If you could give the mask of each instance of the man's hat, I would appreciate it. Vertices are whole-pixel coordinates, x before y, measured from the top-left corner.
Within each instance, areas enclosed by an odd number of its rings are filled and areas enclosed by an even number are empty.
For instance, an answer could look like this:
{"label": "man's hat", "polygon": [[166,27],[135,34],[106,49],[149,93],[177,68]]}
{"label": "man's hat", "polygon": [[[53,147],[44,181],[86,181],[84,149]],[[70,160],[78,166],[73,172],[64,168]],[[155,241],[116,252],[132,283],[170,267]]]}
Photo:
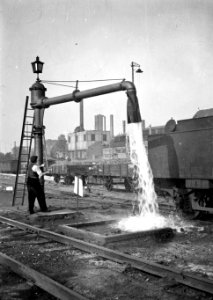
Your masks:
{"label": "man's hat", "polygon": [[37,160],[38,156],[31,156],[30,160],[31,160],[32,163],[35,163]]}

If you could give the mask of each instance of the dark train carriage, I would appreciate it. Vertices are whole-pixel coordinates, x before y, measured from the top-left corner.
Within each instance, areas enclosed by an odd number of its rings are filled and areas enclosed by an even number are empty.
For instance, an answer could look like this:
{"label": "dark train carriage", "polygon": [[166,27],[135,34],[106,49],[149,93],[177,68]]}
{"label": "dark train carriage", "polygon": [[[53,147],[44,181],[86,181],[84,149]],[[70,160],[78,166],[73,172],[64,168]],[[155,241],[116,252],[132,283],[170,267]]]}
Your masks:
{"label": "dark train carriage", "polygon": [[166,134],[149,136],[148,145],[148,152],[150,164],[153,172],[153,176],[157,187],[160,191],[168,191],[172,192],[176,199],[180,204],[181,208],[187,211],[206,211],[213,212],[213,127],[213,116],[196,118],[178,121],[177,124],[174,120],[170,120],[166,125],[165,130]]}

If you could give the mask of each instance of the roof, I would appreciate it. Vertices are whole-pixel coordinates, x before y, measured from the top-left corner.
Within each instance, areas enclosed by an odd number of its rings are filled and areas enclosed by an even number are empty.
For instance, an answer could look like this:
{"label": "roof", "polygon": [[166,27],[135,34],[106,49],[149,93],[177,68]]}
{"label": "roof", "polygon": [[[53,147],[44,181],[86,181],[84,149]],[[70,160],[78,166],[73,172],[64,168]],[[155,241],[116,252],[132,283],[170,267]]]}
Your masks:
{"label": "roof", "polygon": [[200,110],[197,112],[196,113],[193,117],[194,118],[200,118],[204,117],[213,116],[213,108],[209,108],[211,109],[206,109]]}

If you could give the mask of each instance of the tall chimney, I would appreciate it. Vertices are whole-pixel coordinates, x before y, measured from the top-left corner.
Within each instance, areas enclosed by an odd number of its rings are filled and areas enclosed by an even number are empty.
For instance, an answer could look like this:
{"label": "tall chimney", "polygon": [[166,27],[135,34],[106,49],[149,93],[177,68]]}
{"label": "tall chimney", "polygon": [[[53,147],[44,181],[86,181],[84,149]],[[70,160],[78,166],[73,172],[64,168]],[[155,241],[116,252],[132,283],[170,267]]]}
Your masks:
{"label": "tall chimney", "polygon": [[106,119],[104,115],[99,114],[95,116],[95,130],[101,131],[106,130]]}
{"label": "tall chimney", "polygon": [[123,127],[123,134],[126,134],[126,124],[125,120],[122,121]]}
{"label": "tall chimney", "polygon": [[113,115],[110,115],[110,131],[111,139],[114,135],[114,124]]}
{"label": "tall chimney", "polygon": [[95,123],[94,126],[95,124],[94,128],[96,131],[98,127],[97,120],[97,115],[95,115],[94,118]]}
{"label": "tall chimney", "polygon": [[80,127],[81,131],[84,131],[84,113],[83,104],[83,100],[81,100],[80,105]]}
{"label": "tall chimney", "polygon": [[145,120],[142,119],[142,128],[144,131],[145,127]]}
{"label": "tall chimney", "polygon": [[104,116],[104,131],[106,131],[106,116]]}

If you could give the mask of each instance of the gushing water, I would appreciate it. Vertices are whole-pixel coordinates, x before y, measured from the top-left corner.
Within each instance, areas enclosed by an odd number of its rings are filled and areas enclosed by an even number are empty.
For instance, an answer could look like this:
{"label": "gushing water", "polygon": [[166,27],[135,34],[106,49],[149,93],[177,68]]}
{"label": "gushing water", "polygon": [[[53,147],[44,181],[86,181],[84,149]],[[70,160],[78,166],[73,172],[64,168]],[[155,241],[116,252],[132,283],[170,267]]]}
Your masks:
{"label": "gushing water", "polygon": [[168,218],[167,220],[162,216],[159,213],[156,194],[154,188],[152,171],[149,163],[147,154],[145,146],[143,139],[142,130],[142,123],[130,123],[127,128],[127,132],[129,139],[130,152],[130,156],[131,162],[133,166],[133,181],[135,190],[133,202],[137,207],[138,204],[138,215],[127,218],[120,221],[118,225],[122,230],[129,231],[134,231],[147,230],[156,228],[160,228],[168,226]]}
{"label": "gushing water", "polygon": [[148,214],[155,214],[158,212],[157,197],[154,188],[152,171],[150,167],[142,134],[142,123],[132,123],[128,125],[128,131],[130,150],[130,157],[133,167],[133,179],[139,203],[139,211],[141,216],[145,216]]}

